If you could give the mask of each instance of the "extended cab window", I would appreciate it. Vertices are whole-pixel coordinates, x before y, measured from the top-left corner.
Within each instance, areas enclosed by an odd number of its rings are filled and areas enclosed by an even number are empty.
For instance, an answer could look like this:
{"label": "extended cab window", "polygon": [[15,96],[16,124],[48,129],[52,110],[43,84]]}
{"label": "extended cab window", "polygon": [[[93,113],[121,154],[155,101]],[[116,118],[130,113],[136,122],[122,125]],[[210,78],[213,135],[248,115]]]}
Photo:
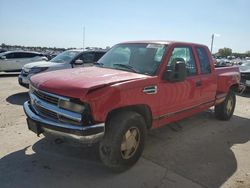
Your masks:
{"label": "extended cab window", "polygon": [[201,73],[204,74],[206,74],[211,73],[211,69],[208,55],[205,49],[206,48],[201,47],[197,47],[199,48],[196,48],[196,51],[198,55],[200,65],[201,69]]}
{"label": "extended cab window", "polygon": [[175,47],[172,52],[172,54],[168,63],[169,66],[173,66],[174,62],[176,59],[180,59],[184,61],[186,65],[187,71],[187,75],[189,76],[196,75],[197,71],[192,50],[190,47]]}

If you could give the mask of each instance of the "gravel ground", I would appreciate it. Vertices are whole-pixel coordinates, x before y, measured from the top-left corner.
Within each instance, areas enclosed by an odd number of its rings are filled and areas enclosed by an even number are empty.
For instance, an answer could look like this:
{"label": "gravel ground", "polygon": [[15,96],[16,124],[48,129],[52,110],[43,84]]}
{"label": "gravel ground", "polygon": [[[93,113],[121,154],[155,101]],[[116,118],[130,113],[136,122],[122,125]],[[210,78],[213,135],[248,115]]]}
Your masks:
{"label": "gravel ground", "polygon": [[57,143],[52,140],[44,139],[44,136],[38,137],[27,129],[26,121],[22,106],[23,102],[28,99],[27,90],[19,86],[17,82],[17,75],[0,75],[0,178],[0,188],[8,187],[12,188],[33,187],[118,187],[153,187],[196,188],[197,187],[250,188],[250,91],[242,96],[237,96],[237,104],[234,116],[230,121],[225,122],[216,120],[213,115],[212,109],[174,124],[150,131],[148,136],[145,150],[143,156],[135,166],[123,173],[118,174],[112,173],[103,166],[99,159],[98,155],[97,146],[90,147],[70,146],[64,143]]}

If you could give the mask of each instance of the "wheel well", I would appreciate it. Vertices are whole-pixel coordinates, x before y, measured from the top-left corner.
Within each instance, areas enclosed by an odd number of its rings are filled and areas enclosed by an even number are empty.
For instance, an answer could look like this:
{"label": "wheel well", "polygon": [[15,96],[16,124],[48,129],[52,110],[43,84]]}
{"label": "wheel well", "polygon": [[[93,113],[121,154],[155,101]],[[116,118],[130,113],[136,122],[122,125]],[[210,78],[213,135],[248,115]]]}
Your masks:
{"label": "wheel well", "polygon": [[235,92],[238,92],[239,90],[239,84],[235,84],[231,86],[230,89],[231,90]]}
{"label": "wheel well", "polygon": [[144,119],[146,123],[148,129],[150,129],[152,125],[152,114],[150,109],[151,108],[146,105],[131,105],[133,106],[120,107],[122,108],[115,109],[108,113],[106,120],[106,122],[109,122],[110,118],[114,115],[118,113],[120,113],[126,111],[131,111],[136,112],[141,115]]}

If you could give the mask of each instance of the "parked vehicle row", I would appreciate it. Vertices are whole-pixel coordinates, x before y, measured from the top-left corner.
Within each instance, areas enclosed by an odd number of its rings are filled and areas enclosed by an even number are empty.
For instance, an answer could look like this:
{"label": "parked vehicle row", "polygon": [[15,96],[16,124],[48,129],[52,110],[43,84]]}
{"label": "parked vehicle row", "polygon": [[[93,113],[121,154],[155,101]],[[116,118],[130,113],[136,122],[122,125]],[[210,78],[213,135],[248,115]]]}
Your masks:
{"label": "parked vehicle row", "polygon": [[177,42],[157,41],[137,41],[117,44],[112,48],[92,67],[62,70],[34,75],[30,79],[30,101],[24,102],[24,110],[27,116],[28,128],[38,135],[42,134],[56,138],[68,139],[86,143],[100,141],[99,154],[101,159],[105,165],[114,170],[123,170],[133,165],[140,157],[144,148],[147,131],[152,128],[156,128],[179,120],[215,106],[215,116],[221,120],[229,120],[233,115],[236,102],[235,92],[239,90],[240,80],[239,66],[215,68],[213,59],[209,50],[206,46],[198,44]]}

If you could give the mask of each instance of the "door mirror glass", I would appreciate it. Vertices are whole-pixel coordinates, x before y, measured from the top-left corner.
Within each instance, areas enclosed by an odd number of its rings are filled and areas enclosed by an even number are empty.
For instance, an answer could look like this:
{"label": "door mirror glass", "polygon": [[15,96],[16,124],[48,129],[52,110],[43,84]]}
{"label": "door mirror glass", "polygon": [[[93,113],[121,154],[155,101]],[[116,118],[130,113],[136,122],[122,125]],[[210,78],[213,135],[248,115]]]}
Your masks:
{"label": "door mirror glass", "polygon": [[181,58],[176,58],[171,66],[168,66],[164,73],[163,78],[165,80],[169,80],[167,81],[174,82],[183,81],[185,80],[187,75],[187,71],[185,61]]}

